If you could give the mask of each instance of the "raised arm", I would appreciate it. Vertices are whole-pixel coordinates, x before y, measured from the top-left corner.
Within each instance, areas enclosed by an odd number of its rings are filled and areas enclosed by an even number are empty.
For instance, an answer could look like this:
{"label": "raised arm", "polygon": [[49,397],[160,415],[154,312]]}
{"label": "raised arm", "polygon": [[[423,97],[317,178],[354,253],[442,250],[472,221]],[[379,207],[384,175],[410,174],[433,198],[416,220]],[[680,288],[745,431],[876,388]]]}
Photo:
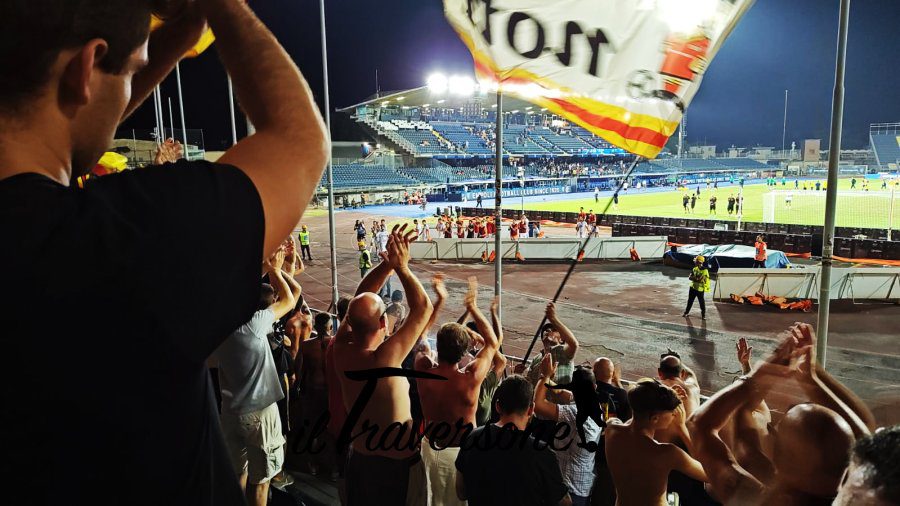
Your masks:
{"label": "raised arm", "polygon": [[574,335],[571,331],[565,324],[561,322],[557,315],[555,304],[551,302],[547,304],[546,315],[549,322],[559,331],[561,339],[565,347],[566,354],[570,359],[574,359],[579,346],[578,342]]}
{"label": "raised arm", "polygon": [[[812,402],[833,410],[843,417],[850,426],[856,438],[859,438],[870,433],[870,429],[863,420],[858,411],[854,409],[833,391],[820,375],[820,372],[825,372],[817,364],[815,355],[816,339],[815,332],[811,325],[798,323],[790,328],[793,335],[805,349],[805,353],[801,361],[799,372],[796,376],[801,386]],[[863,406],[863,411],[872,416],[858,399],[838,382],[828,375],[830,383],[840,385],[842,393],[851,399],[856,406]]]}
{"label": "raised arm", "polygon": [[[359,295],[367,292],[374,293],[378,293],[393,273],[394,269],[388,259],[385,253],[380,254],[382,260],[378,265],[371,269],[359,284],[355,295]],[[391,237],[404,235],[408,226],[405,224],[401,227],[395,225],[391,232]]]}
{"label": "raised arm", "polygon": [[425,330],[425,334],[433,327],[441,310],[444,306],[449,296],[444,283],[444,276],[441,272],[432,276],[432,285],[436,295],[436,299],[434,303],[432,313]]}
{"label": "raised arm", "polygon": [[226,151],[218,162],[235,165],[243,170],[253,182],[261,198],[265,217],[265,232],[264,255],[274,250],[282,240],[292,232],[310,201],[330,154],[328,135],[306,82],[294,63],[272,34],[259,20],[243,0],[197,0],[217,38],[215,45],[226,70],[231,77],[241,106],[256,130],[255,134],[244,139]]}
{"label": "raised arm", "polygon": [[469,288],[465,300],[465,304],[475,324],[478,331],[484,342],[484,345],[477,353],[474,360],[466,366],[466,372],[473,374],[476,379],[483,380],[491,368],[494,356],[497,352],[499,346],[499,342],[490,323],[477,306],[477,299],[478,285],[477,280],[474,276],[469,278]]}
{"label": "raised arm", "polygon": [[148,64],[132,78],[132,92],[131,99],[123,115],[123,120],[131,115],[149,96],[156,86],[162,82],[171,72],[179,60],[196,44],[206,27],[206,21],[197,2],[188,2],[185,11],[176,18],[170,19],[150,35],[148,46]]}
{"label": "raised arm", "polygon": [[541,418],[546,420],[557,421],[559,416],[559,409],[557,404],[550,402],[547,398],[547,384],[552,382],[552,380],[555,376],[557,365],[554,361],[550,353],[546,353],[540,363],[540,378],[535,387],[534,394],[535,413]]}
{"label": "raised arm", "polygon": [[797,340],[788,334],[782,341],[770,357],[755,370],[712,396],[708,401],[697,408],[688,422],[688,427],[693,438],[694,453],[705,469],[714,495],[722,503],[739,503],[756,501],[765,491],[764,485],[739,464],[732,452],[719,436],[719,432],[732,416],[747,405],[757,406],[777,381],[782,381],[792,374],[790,367],[797,359]]}
{"label": "raised arm", "polygon": [[422,285],[409,268],[409,244],[415,237],[415,232],[402,233],[392,233],[388,246],[388,254],[386,262],[390,264],[400,280],[407,298],[410,311],[403,324],[395,330],[394,334],[380,345],[375,352],[378,363],[399,365],[412,349],[424,331],[433,311],[433,306]]}
{"label": "raised arm", "polygon": [[269,308],[274,312],[276,320],[281,318],[293,309],[295,305],[295,300],[292,294],[284,274],[281,269],[283,264],[285,255],[283,250],[278,250],[266,265],[269,269],[270,278],[276,293],[276,302]]}

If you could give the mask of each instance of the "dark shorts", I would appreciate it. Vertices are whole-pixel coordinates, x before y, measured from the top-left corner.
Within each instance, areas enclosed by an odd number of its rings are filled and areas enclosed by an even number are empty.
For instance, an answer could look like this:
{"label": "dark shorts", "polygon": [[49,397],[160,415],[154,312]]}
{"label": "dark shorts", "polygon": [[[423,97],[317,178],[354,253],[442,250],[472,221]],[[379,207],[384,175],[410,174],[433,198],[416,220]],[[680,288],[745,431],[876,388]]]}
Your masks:
{"label": "dark shorts", "polygon": [[419,453],[402,460],[356,453],[351,450],[345,471],[347,495],[347,506],[375,505],[380,506],[399,506],[427,504],[427,483],[425,469]]}

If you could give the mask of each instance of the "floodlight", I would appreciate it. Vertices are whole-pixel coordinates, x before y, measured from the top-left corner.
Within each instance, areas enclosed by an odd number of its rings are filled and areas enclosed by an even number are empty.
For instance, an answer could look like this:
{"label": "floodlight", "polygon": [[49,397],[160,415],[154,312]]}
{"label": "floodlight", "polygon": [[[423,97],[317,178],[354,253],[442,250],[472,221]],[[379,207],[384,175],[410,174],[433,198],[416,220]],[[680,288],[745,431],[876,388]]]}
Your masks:
{"label": "floodlight", "polygon": [[460,96],[470,96],[474,94],[475,84],[472,79],[464,76],[453,76],[449,78],[448,85],[449,93]]}
{"label": "floodlight", "polygon": [[427,82],[427,86],[431,92],[437,94],[441,94],[446,93],[448,85],[447,77],[440,73],[436,73],[428,77]]}

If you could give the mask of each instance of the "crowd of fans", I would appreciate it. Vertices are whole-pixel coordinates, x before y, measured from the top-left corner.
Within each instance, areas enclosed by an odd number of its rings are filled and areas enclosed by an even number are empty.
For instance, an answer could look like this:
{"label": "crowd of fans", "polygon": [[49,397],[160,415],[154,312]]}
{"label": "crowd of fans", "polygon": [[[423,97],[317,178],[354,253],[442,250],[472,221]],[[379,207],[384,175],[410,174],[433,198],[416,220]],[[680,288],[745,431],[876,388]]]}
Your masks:
{"label": "crowd of fans", "polygon": [[[780,337],[776,348],[753,367],[751,346],[740,340],[736,348],[743,375],[702,403],[698,378],[671,349],[661,355],[657,377],[624,384],[620,367],[604,356],[578,363],[579,340],[549,303],[538,356],[509,369],[497,304],[485,316],[479,303],[477,282],[470,278],[462,317],[444,324],[440,313],[450,296],[440,275],[432,277],[433,301],[409,266],[409,244],[426,231],[372,224],[377,255],[361,255],[361,280],[354,296],[336,303],[337,318],[309,309],[296,277],[303,272],[304,238],[299,252],[290,234],[312,197],[330,153],[326,129],[305,80],[279,44],[243,1],[32,0],[6,5],[0,81],[0,229],[8,240],[0,250],[0,319],[2,323],[3,504],[263,505],[276,488],[290,482],[285,467],[333,477],[347,505],[664,504],[676,495],[682,503],[887,505],[900,503],[900,426],[876,431],[873,415],[856,396],[815,362],[816,336],[810,325],[796,324]],[[216,32],[216,46],[247,116],[258,130],[225,153],[218,163],[180,161],[101,178],[78,189],[72,182],[89,171],[121,120],[136,110],[208,28]],[[808,398],[779,415],[768,408],[773,392],[787,383],[798,385]],[[356,227],[360,253],[368,253],[366,223]],[[148,42],[151,12],[165,21]],[[176,146],[167,144],[162,157],[178,156]],[[392,290],[390,278],[398,278],[403,290]],[[520,234],[524,215],[509,231]]]}
{"label": "crowd of fans", "polygon": [[[657,377],[623,382],[621,366],[607,357],[578,357],[579,340],[560,318],[553,303],[547,305],[537,356],[516,363],[501,352],[505,335],[494,300],[486,317],[478,305],[478,284],[472,277],[463,302],[465,314],[445,323],[441,313],[449,297],[442,274],[432,278],[433,300],[409,268],[409,246],[422,231],[402,226],[387,232],[378,221],[371,226],[384,241],[377,254],[381,261],[364,276],[354,297],[340,300],[337,319],[323,312],[313,317],[294,278],[304,267],[291,240],[264,264],[270,284],[263,284],[258,312],[214,353],[220,377],[222,424],[233,463],[246,487],[260,497],[270,479],[281,484],[282,461],[292,470],[320,474],[336,481],[344,504],[475,505],[514,504],[612,505],[617,504],[892,504],[900,498],[896,480],[900,427],[874,433],[875,418],[862,402],[815,362],[816,337],[812,326],[797,323],[780,336],[776,349],[753,367],[752,349],[743,338],[736,345],[736,360],[743,374],[732,384],[703,401],[700,380],[675,350],[665,350],[657,365]],[[779,415],[766,404],[772,391],[790,380],[798,385],[808,398]],[[392,276],[398,277],[404,291],[383,289]]]}

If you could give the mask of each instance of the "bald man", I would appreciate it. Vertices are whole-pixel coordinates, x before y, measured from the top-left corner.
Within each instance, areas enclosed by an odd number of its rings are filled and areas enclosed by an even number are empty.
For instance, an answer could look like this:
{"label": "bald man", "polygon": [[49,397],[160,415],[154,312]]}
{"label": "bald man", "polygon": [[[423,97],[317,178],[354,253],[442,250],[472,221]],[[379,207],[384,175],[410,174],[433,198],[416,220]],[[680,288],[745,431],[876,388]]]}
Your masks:
{"label": "bald man", "polygon": [[[354,381],[346,376],[348,372],[387,368],[400,368],[403,360],[410,352],[427,325],[433,310],[432,304],[418,280],[409,269],[409,242],[415,239],[415,232],[406,233],[404,228],[394,228],[388,242],[386,258],[361,283],[335,338],[333,358],[340,385],[345,408],[351,412],[367,381]],[[426,478],[418,444],[409,444],[413,431],[409,392],[409,381],[404,377],[386,377],[377,380],[372,396],[363,408],[355,428],[346,470],[346,492],[348,506],[368,504],[418,505],[427,504]],[[391,337],[386,335],[385,303],[376,294],[392,271],[396,273],[405,291],[411,313]]]}
{"label": "bald man", "polygon": [[596,379],[596,384],[597,392],[602,402],[607,398],[607,414],[609,418],[617,418],[623,422],[628,421],[631,417],[631,410],[629,402],[628,404],[627,392],[621,385],[618,372],[612,360],[606,357],[599,357],[594,362],[592,366],[593,372]]}
{"label": "bald man", "polygon": [[[697,409],[689,423],[694,445],[694,453],[708,473],[711,493],[723,504],[760,505],[831,504],[837,492],[854,438],[870,432],[860,416],[820,378],[815,365],[815,336],[810,325],[797,324],[787,332],[774,352],[754,370],[718,393]],[[764,478],[753,474],[736,459],[732,451],[719,436],[719,431],[737,411],[746,404],[757,405],[775,385],[781,385],[790,378],[798,381],[817,404],[800,404],[790,409],[778,424],[771,438],[770,451],[760,451],[755,458],[767,461],[772,475]],[[766,468],[764,463],[757,468]]]}

